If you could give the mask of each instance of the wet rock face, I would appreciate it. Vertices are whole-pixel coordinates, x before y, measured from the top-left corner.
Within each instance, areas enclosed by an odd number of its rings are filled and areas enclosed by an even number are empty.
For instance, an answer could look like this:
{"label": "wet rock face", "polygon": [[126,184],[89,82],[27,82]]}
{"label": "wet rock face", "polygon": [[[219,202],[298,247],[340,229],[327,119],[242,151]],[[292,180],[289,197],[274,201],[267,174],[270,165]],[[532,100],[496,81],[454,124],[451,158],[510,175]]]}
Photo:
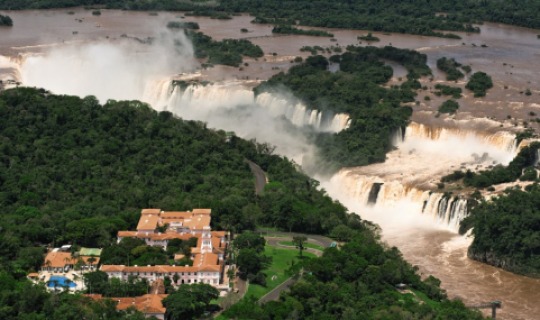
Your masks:
{"label": "wet rock face", "polygon": [[497,267],[508,271],[514,273],[536,278],[540,278],[540,274],[536,271],[516,263],[513,261],[511,259],[499,256],[491,251],[486,251],[475,248],[474,242],[469,248],[467,252],[467,256],[471,259]]}

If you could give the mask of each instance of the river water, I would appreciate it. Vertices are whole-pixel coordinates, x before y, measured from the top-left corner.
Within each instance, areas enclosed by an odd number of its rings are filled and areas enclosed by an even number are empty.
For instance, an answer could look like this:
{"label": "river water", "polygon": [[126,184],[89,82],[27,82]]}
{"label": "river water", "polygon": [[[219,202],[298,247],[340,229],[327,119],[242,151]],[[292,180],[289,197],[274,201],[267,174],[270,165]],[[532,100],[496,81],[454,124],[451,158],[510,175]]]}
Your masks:
{"label": "river water", "polygon": [[[372,44],[378,46],[391,45],[418,50],[428,55],[428,61],[434,73],[432,79],[422,79],[427,90],[420,90],[417,105],[413,105],[414,113],[412,118],[415,122],[437,127],[452,127],[478,118],[498,124],[488,130],[514,132],[527,126],[538,128],[535,120],[540,111],[540,40],[535,36],[540,32],[528,29],[485,23],[480,34],[460,34],[463,39],[457,40],[409,35],[373,33],[382,40]],[[280,71],[284,71],[292,65],[291,60],[298,56],[307,57],[306,53],[298,51],[303,46],[345,46],[359,43],[357,37],[367,32],[356,30],[328,30],[334,34],[334,39],[302,36],[272,36],[271,26],[251,24],[252,17],[245,15],[229,20],[217,20],[201,17],[185,17],[183,13],[156,13],[102,10],[102,16],[93,16],[90,10],[78,9],[9,12],[0,12],[12,16],[14,28],[0,28],[0,55],[14,57],[31,53],[42,53],[68,44],[78,46],[88,43],[103,42],[114,43],[125,35],[142,39],[155,36],[166,31],[164,27],[168,21],[197,21],[202,31],[216,39],[231,38],[247,38],[262,47],[266,55],[259,59],[244,59],[249,64],[241,68],[217,67],[202,71],[200,77],[209,80],[263,80]],[[382,226],[384,240],[390,245],[398,247],[409,262],[418,266],[424,275],[431,274],[439,278],[450,297],[460,297],[467,305],[500,299],[504,306],[498,313],[500,319],[537,319],[540,312],[540,280],[520,276],[470,260],[465,255],[470,240],[438,226],[416,222],[419,216],[414,212],[407,212],[407,206],[391,206],[382,211],[371,210],[341,188],[348,187],[345,182],[324,185],[330,194],[366,219],[372,220]],[[433,95],[434,83],[446,83],[443,75],[435,69],[436,60],[443,56],[451,57],[463,64],[470,65],[474,71],[483,71],[492,76],[495,86],[484,99],[475,99],[464,89],[465,97],[459,100],[461,110],[453,117],[436,116],[436,108],[445,99]],[[410,172],[420,172],[418,164],[404,154],[404,168],[411,167]],[[406,74],[403,69],[391,63],[395,70],[394,84]],[[361,168],[361,172],[385,171],[384,164],[373,168]],[[4,60],[0,59],[0,76],[7,74],[9,65],[2,65]],[[41,79],[47,88],[47,81],[60,76],[51,71],[47,79]],[[465,80],[449,84],[464,88]],[[527,96],[521,92],[530,89],[533,95]],[[240,32],[241,28],[248,28],[248,33]],[[424,96],[430,96],[430,101],[423,100]],[[180,72],[171,68],[171,74]],[[60,93],[72,93],[54,89]],[[402,173],[408,175],[407,168]]]}

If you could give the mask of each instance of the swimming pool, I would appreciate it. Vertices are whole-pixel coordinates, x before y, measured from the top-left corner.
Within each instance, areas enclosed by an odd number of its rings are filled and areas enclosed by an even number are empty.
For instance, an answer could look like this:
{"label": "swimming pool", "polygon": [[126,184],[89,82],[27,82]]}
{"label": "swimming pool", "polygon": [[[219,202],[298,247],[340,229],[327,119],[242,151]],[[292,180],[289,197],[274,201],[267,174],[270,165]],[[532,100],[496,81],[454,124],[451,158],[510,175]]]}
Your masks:
{"label": "swimming pool", "polygon": [[47,286],[50,288],[54,288],[56,284],[56,287],[61,288],[67,286],[71,288],[73,288],[77,286],[76,284],[66,277],[64,276],[51,276],[48,282],[47,281]]}

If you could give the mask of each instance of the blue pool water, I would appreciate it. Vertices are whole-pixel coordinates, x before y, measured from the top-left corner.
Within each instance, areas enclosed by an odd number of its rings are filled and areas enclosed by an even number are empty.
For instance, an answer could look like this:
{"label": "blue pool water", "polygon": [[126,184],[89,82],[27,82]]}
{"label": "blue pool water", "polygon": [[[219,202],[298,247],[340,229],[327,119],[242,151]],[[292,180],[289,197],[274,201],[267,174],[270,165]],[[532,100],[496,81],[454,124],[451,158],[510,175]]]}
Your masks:
{"label": "blue pool water", "polygon": [[[55,279],[57,282],[57,287],[60,288],[64,287],[67,285],[66,280],[70,280],[69,279],[63,276],[51,276],[49,280],[47,285],[48,287],[53,288],[55,285]],[[72,282],[70,282],[69,285],[70,288],[76,287],[76,284]]]}

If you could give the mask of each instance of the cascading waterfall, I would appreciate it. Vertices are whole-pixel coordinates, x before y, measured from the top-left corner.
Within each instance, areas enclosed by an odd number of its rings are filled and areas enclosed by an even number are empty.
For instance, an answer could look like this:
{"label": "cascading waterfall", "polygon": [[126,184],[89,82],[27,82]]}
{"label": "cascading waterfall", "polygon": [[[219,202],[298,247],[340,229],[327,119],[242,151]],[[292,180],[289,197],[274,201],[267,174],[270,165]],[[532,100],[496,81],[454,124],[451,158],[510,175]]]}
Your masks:
{"label": "cascading waterfall", "polygon": [[508,151],[515,153],[518,146],[516,142],[515,135],[509,132],[503,131],[498,131],[494,133],[460,128],[450,128],[429,126],[427,125],[414,122],[411,122],[402,135],[402,141],[406,141],[415,138],[421,138],[438,141],[458,138],[462,140],[476,139],[503,151]]}
{"label": "cascading waterfall", "polygon": [[8,57],[0,55],[0,79],[3,83],[8,85],[13,84],[20,82],[21,78],[20,69],[20,64],[23,58],[22,56],[16,57]]}
{"label": "cascading waterfall", "polygon": [[[330,184],[339,188],[333,195],[340,193],[347,196],[342,197],[336,196],[346,203],[348,199],[357,204],[358,211],[361,215],[378,223],[385,223],[393,219],[397,219],[396,215],[408,215],[408,219],[414,220],[416,215],[423,220],[420,224],[443,227],[457,233],[460,221],[467,216],[467,196],[449,193],[439,192],[438,185],[441,177],[455,170],[481,170],[497,163],[508,164],[524,144],[517,144],[513,133],[494,130],[494,129],[478,131],[466,126],[459,127],[460,123],[453,123],[453,127],[437,127],[411,122],[408,127],[396,130],[391,140],[397,149],[388,153],[386,162],[362,167],[343,169],[331,179]],[[485,123],[467,123],[468,126],[477,125],[485,125]]]}
{"label": "cascading waterfall", "polygon": [[157,110],[181,111],[183,107],[194,108],[210,112],[216,109],[230,109],[240,106],[254,105],[266,109],[273,117],[284,117],[297,127],[309,126],[320,132],[338,132],[349,127],[350,123],[349,115],[341,113],[335,114],[331,112],[310,109],[300,102],[290,102],[296,100],[272,93],[262,93],[256,97],[250,87],[255,83],[242,81],[230,81],[222,83],[205,84],[193,83],[182,85],[175,84],[169,80],[154,81],[146,87],[143,100],[149,103]]}
{"label": "cascading waterfall", "polygon": [[413,205],[415,211],[429,218],[432,222],[456,232],[459,228],[459,222],[467,216],[467,199],[438,192],[434,192],[420,189],[402,184],[397,181],[381,182],[382,180],[377,177],[357,175],[345,169],[332,178],[334,184],[343,186],[342,191],[347,193],[362,207],[367,206],[378,209],[398,208],[405,202]]}
{"label": "cascading waterfall", "polygon": [[345,114],[335,114],[331,112],[326,112],[308,109],[302,102],[291,103],[292,100],[276,94],[264,92],[260,94],[256,97],[256,103],[261,106],[267,109],[275,116],[284,116],[294,124],[299,127],[306,126],[311,126],[319,131],[339,132],[349,127],[350,123],[349,115]]}

